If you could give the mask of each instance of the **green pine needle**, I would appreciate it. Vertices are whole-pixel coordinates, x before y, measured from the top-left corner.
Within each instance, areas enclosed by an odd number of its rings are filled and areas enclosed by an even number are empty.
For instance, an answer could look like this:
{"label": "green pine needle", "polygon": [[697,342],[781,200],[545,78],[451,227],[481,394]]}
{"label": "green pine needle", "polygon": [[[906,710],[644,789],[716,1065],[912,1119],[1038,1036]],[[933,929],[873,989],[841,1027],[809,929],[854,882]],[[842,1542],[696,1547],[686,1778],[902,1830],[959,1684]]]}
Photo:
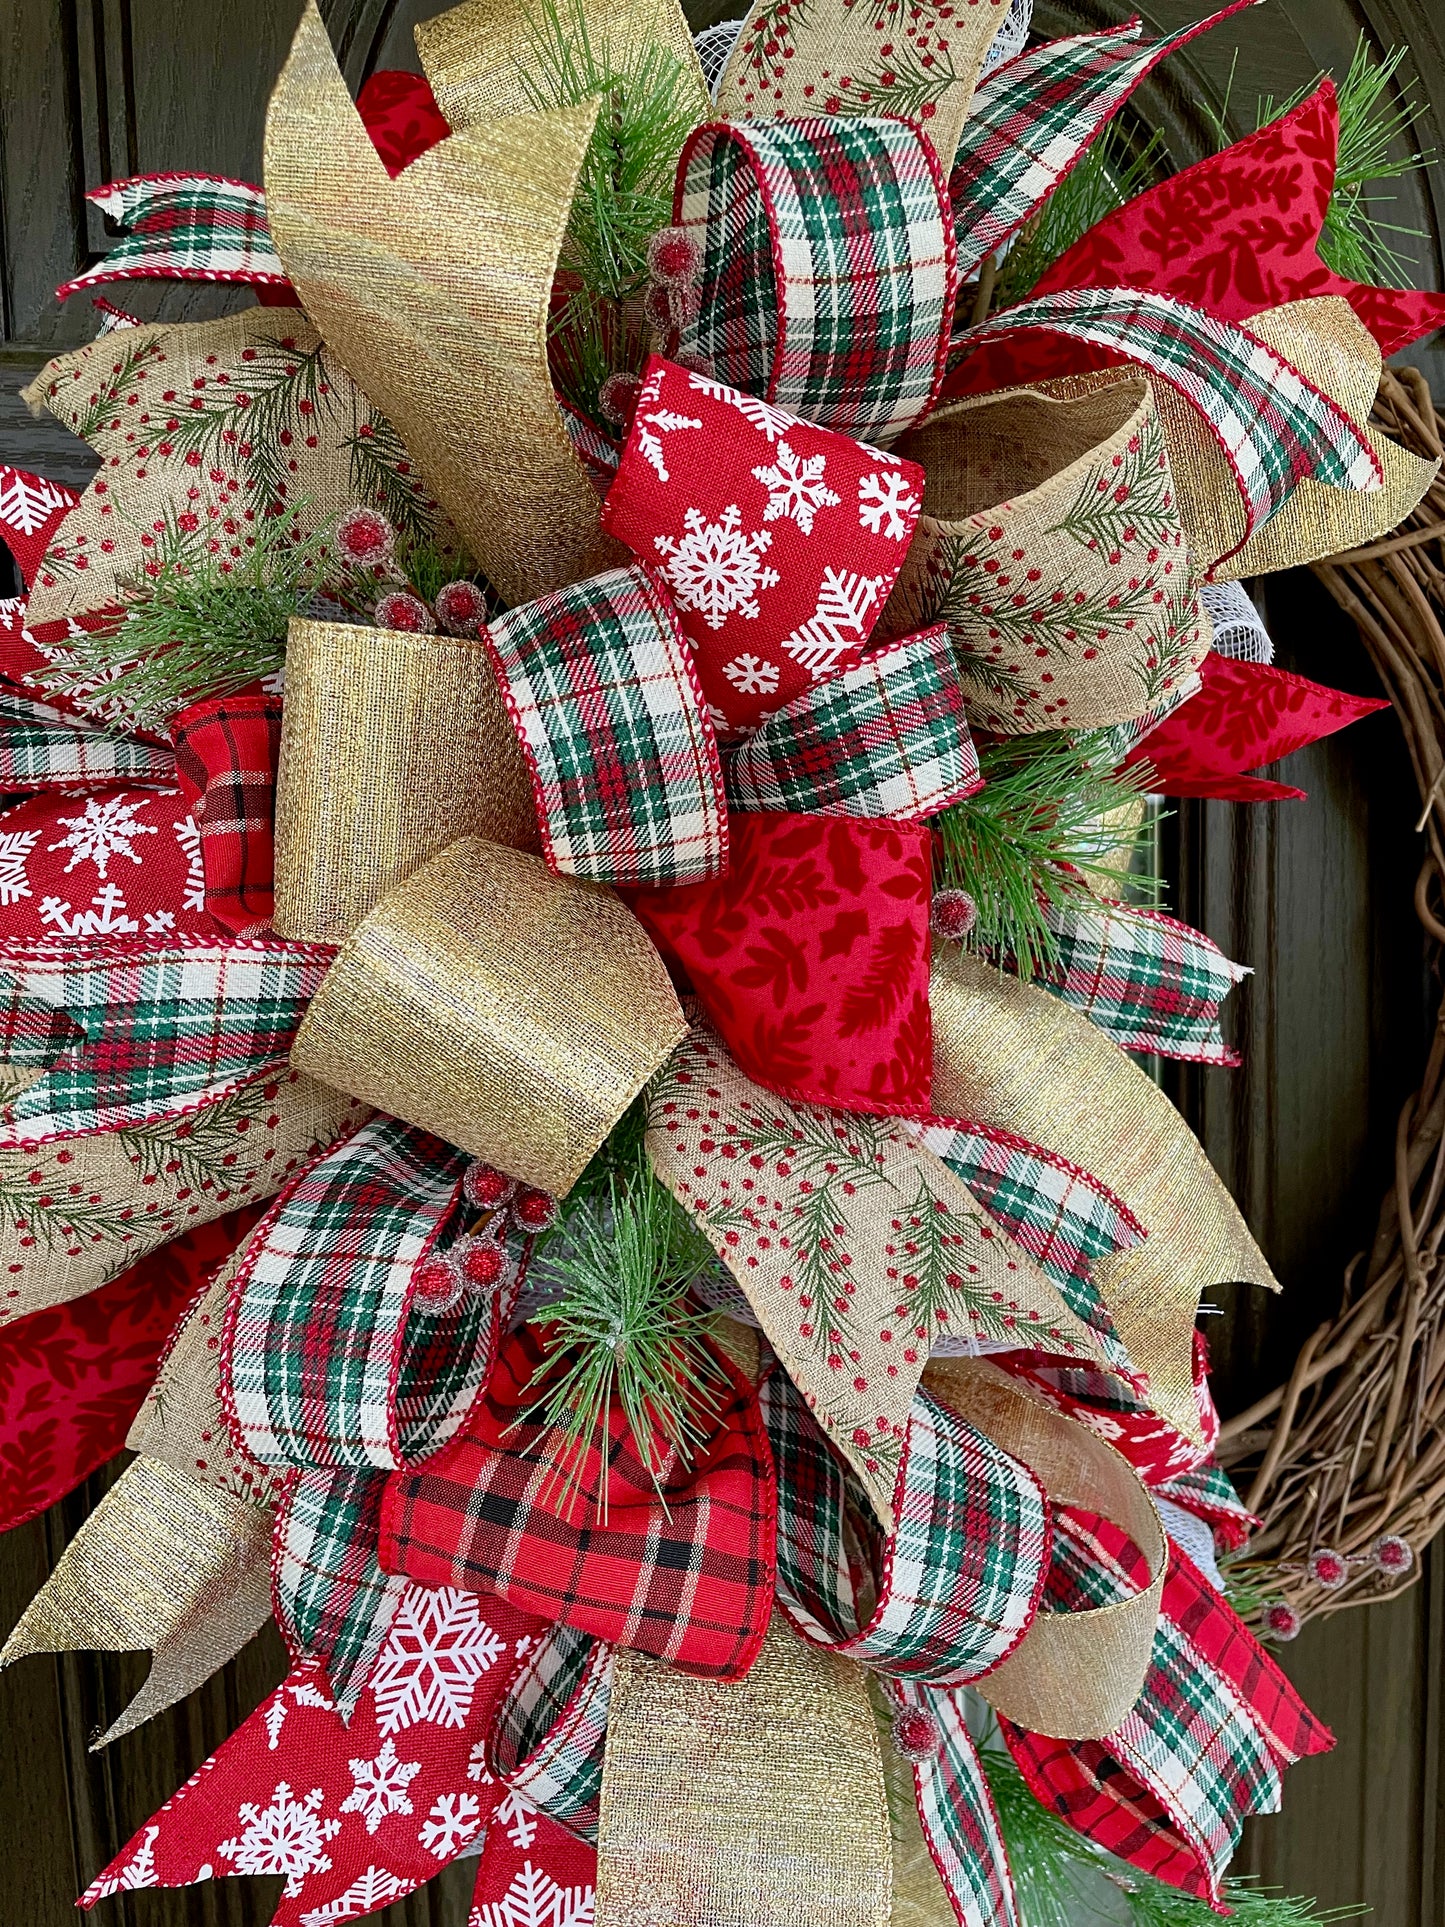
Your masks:
{"label": "green pine needle", "polygon": [[243,686],[275,672],[283,665],[288,619],[305,611],[335,565],[327,527],[308,531],[302,519],[305,503],[278,516],[259,520],[248,529],[251,546],[238,555],[210,553],[211,526],[185,530],[172,510],[155,542],[151,572],[123,586],[132,599],[123,618],[110,629],[76,636],[39,680],[60,692],[102,684],[108,718],[164,734],[174,713],[194,700]]}
{"label": "green pine needle", "polygon": [[637,1453],[662,1498],[663,1480],[679,1458],[686,1465],[709,1433],[723,1381],[702,1343],[712,1329],[712,1315],[687,1305],[688,1288],[713,1259],[713,1253],[686,1214],[647,1166],[639,1137],[634,1152],[623,1152],[606,1178],[573,1195],[533,1261],[561,1284],[561,1294],[545,1308],[555,1327],[554,1350],[571,1358],[534,1410],[563,1440],[554,1467],[568,1512],[578,1495],[591,1451],[600,1451],[603,1469],[597,1504],[600,1519],[607,1516],[610,1473],[606,1448],[609,1411],[620,1406]]}
{"label": "green pine needle", "polygon": [[1134,849],[1139,833],[1133,825],[1108,820],[1144,788],[1148,770],[1114,771],[1095,756],[1095,735],[1042,734],[1002,740],[980,752],[984,786],[977,794],[951,807],[935,820],[941,846],[938,886],[964,889],[977,905],[978,917],[971,941],[978,949],[1015,959],[1021,977],[1048,971],[1058,952],[1046,919],[1046,907],[1089,894],[1088,877],[1114,873],[1116,853]]}
{"label": "green pine needle", "polygon": [[689,132],[710,109],[710,102],[676,56],[654,43],[630,49],[621,62],[591,41],[583,7],[574,0],[543,0],[526,15],[535,57],[533,68],[520,74],[528,99],[539,110],[602,98],[597,123],[584,161],[560,261],[559,283],[571,293],[553,320],[555,373],[568,400],[595,419],[599,389],[610,372],[640,368],[646,344],[638,302],[648,280],[647,249],[651,236],[671,222],[673,182],[677,160]]}
{"label": "green pine needle", "polygon": [[1025,299],[1049,267],[1095,225],[1156,182],[1167,169],[1163,137],[1156,131],[1141,145],[1133,141],[1125,125],[1117,120],[1103,131],[1024,228],[1000,263],[993,306],[1004,307]]}

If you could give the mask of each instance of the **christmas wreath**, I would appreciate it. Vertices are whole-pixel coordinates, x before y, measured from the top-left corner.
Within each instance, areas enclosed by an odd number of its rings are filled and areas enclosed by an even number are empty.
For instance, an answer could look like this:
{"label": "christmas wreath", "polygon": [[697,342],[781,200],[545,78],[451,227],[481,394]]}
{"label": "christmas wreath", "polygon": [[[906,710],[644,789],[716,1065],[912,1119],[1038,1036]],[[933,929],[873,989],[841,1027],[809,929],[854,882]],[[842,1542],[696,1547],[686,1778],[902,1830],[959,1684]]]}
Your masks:
{"label": "christmas wreath", "polygon": [[1423,501],[1439,467],[1371,422],[1384,357],[1445,321],[1445,299],[1353,278],[1336,172],[1341,106],[1328,81],[1221,153],[1138,194],[1107,128],[1169,50],[1235,11],[1158,41],[1136,25],[1031,46],[1019,5],[760,0],[738,31],[693,42],[675,0],[471,0],[417,29],[424,76],[377,74],[353,103],[310,0],[267,112],[264,188],[200,175],[142,176],[95,192],[123,238],[61,295],[128,278],[238,282],[258,304],[198,325],[142,323],[106,300],[98,339],[49,363],[26,394],[92,445],[101,465],[83,494],[5,470],[0,512],[28,594],[3,611],[0,872],[3,1523],[28,1519],[128,1444],[134,1453],[12,1632],[2,1658],[77,1648],[152,1652],[148,1682],[100,1743],[122,1736],[211,1676],[274,1614],[291,1655],[285,1680],[112,1860],[81,1899],[240,1874],[283,1874],[282,1927],[356,1920],[475,1855],[475,1927],[883,1927],[887,1921],[1013,1927],[1066,1919],[1078,1881],[1113,1879],[1142,1924],[1232,1910],[1286,1927],[1314,1911],[1225,1877],[1245,1817],[1277,1807],[1284,1768],[1331,1742],[1261,1643],[1289,1601],[1228,1602],[1218,1559],[1255,1525],[1221,1468],[1197,1303],[1222,1280],[1275,1287],[1265,1258],[1180,1117],[1134,1057],[1230,1064],[1218,1017],[1242,966],[1129,888],[1146,794],[1269,800],[1291,792],[1248,773],[1375,708],[1263,661],[1239,578],[1375,544]]}

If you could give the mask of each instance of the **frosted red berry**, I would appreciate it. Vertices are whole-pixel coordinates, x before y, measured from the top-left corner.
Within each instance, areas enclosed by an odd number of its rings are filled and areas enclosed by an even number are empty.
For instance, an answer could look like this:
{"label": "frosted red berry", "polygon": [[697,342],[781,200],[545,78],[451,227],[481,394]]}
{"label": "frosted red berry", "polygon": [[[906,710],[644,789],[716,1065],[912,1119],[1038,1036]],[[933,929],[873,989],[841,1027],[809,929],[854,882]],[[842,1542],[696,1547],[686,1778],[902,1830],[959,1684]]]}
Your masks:
{"label": "frosted red berry", "polygon": [[493,1240],[478,1237],[470,1240],[461,1248],[461,1268],[467,1283],[478,1290],[487,1291],[502,1285],[510,1270],[510,1260],[501,1246]]}
{"label": "frosted red berry", "polygon": [[436,631],[436,619],[427,604],[408,590],[393,590],[382,596],[375,605],[374,619],[378,627],[409,633],[428,634]]}
{"label": "frosted red berry", "polygon": [[966,938],[976,926],[978,913],[975,900],[963,889],[950,888],[936,892],[932,900],[930,915],[931,928],[936,936],[947,941],[960,941]]}
{"label": "frosted red berry", "polygon": [[540,1189],[526,1187],[518,1192],[512,1203],[513,1214],[519,1226],[529,1233],[534,1234],[548,1228],[555,1220],[557,1213],[557,1204],[555,1198]]}
{"label": "frosted red berry", "polygon": [[1343,1555],[1329,1548],[1318,1548],[1310,1556],[1306,1565],[1310,1579],[1323,1590],[1336,1591],[1345,1584],[1349,1577],[1349,1563]]}
{"label": "frosted red berry", "polygon": [[599,410],[607,421],[624,429],[630,426],[637,404],[641,386],[640,377],[631,372],[619,371],[611,374],[601,384],[598,399]]}
{"label": "frosted red berry", "polygon": [[474,581],[459,579],[443,586],[436,595],[434,609],[442,629],[455,636],[476,637],[487,619],[488,609],[484,593]]}
{"label": "frosted red berry", "polygon": [[1376,1539],[1370,1549],[1371,1558],[1378,1571],[1389,1576],[1397,1576],[1410,1571],[1414,1563],[1414,1552],[1408,1541],[1397,1535],[1386,1534]]}
{"label": "frosted red berry", "polygon": [[921,1762],[931,1759],[938,1754],[942,1743],[941,1729],[935,1716],[923,1707],[907,1706],[896,1710],[892,1721],[891,1737],[894,1750],[904,1759]]}
{"label": "frosted red berry", "polygon": [[490,1165],[479,1161],[469,1166],[463,1181],[464,1194],[468,1202],[479,1210],[495,1210],[510,1202],[517,1189],[516,1181]]}
{"label": "frosted red berry", "polygon": [[468,1281],[461,1266],[452,1254],[430,1257],[419,1269],[415,1277],[415,1296],[422,1309],[433,1314],[449,1310],[458,1303],[467,1289]]}
{"label": "frosted red berry", "polygon": [[349,562],[361,567],[379,566],[389,560],[394,550],[395,532],[387,518],[374,508],[358,505],[345,512],[336,525],[336,542],[341,555]]}
{"label": "frosted red berry", "polygon": [[695,280],[701,268],[701,253],[695,241],[681,228],[669,227],[660,230],[652,236],[648,246],[648,269],[653,281],[672,287],[683,286]]}
{"label": "frosted red berry", "polygon": [[1277,1601],[1265,1608],[1262,1616],[1264,1629],[1275,1640],[1285,1642],[1290,1641],[1297,1637],[1302,1627],[1301,1615],[1285,1601]]}

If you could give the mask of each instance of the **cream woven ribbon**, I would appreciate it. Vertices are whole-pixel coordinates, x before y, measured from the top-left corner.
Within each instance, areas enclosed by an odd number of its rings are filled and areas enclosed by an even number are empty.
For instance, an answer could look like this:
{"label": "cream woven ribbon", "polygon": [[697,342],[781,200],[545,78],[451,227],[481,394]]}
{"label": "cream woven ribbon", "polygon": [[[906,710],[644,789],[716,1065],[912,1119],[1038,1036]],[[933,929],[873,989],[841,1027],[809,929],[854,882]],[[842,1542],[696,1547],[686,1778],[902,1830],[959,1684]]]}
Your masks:
{"label": "cream woven ribbon", "polygon": [[272,1513],[143,1456],[132,1463],[91,1513],[0,1652],[0,1666],[31,1654],[85,1650],[155,1653],[151,1673],[119,1719],[93,1744],[104,1746],[191,1693],[241,1649],[270,1615],[270,1556]]}
{"label": "cream woven ribbon", "polygon": [[889,1927],[892,1879],[889,1815],[877,1727],[862,1669],[804,1644],[776,1613],[758,1659],[744,1680],[727,1684],[690,1677],[632,1652],[618,1651],[609,1714],[598,1851],[595,1927]]}

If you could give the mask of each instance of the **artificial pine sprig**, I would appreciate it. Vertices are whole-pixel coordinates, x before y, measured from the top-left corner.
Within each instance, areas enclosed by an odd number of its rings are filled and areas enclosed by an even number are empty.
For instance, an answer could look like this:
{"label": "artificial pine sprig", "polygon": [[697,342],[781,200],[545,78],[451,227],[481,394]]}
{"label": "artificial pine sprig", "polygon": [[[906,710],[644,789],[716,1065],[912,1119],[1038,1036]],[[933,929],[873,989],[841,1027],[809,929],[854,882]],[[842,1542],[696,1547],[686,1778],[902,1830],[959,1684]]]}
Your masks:
{"label": "artificial pine sprig", "polygon": [[1123,121],[1116,120],[1095,140],[1034,216],[1027,222],[999,265],[992,305],[1006,307],[1026,298],[1047,270],[1092,227],[1158,181],[1166,170],[1166,154],[1161,134],[1155,132],[1140,144]]}
{"label": "artificial pine sprig", "polygon": [[[1081,1919],[1119,1920],[1122,1894],[1130,1927],[1216,1927],[1218,1917],[1206,1903],[1142,1872],[1093,1845],[1035,1798],[1006,1748],[993,1741],[980,1746],[980,1756],[997,1811],[1013,1875],[1021,1927],[1078,1927]],[[1324,1927],[1358,1917],[1368,1910],[1358,1907],[1321,1910],[1315,1901],[1266,1890],[1247,1877],[1224,1882],[1224,1899],[1232,1921],[1242,1927]],[[1090,1905],[1091,1887],[1102,1904]]]}
{"label": "artificial pine sprig", "polygon": [[1119,852],[1133,849],[1138,840],[1137,812],[1122,808],[1139,796],[1147,780],[1147,769],[1115,770],[1097,755],[1096,731],[1076,735],[1049,733],[1004,739],[980,751],[984,788],[936,818],[940,856],[935,885],[967,891],[979,914],[970,940],[978,949],[1013,958],[1023,978],[1048,970],[1058,952],[1046,918],[1047,907],[1089,894],[1088,877],[1117,874]]}
{"label": "artificial pine sprig", "polygon": [[647,249],[651,237],[671,220],[674,173],[683,142],[711,104],[677,57],[657,44],[637,45],[620,58],[592,43],[583,8],[574,0],[542,0],[526,14],[535,62],[519,76],[529,99],[538,109],[574,105],[600,96],[601,108],[582,168],[559,265],[559,285],[569,291],[553,317],[554,371],[567,398],[584,413],[598,420],[598,393],[609,373],[640,368],[646,344],[638,303],[648,280]]}
{"label": "artificial pine sprig", "polygon": [[714,1318],[688,1304],[688,1289],[713,1259],[712,1249],[647,1163],[635,1117],[630,1113],[618,1128],[624,1136],[571,1195],[554,1228],[541,1238],[532,1266],[561,1287],[545,1310],[554,1327],[553,1349],[569,1359],[533,1412],[563,1441],[554,1466],[566,1511],[572,1509],[591,1451],[600,1452],[599,1517],[606,1519],[609,1489],[608,1419],[614,1405],[621,1409],[638,1457],[662,1498],[664,1479],[677,1460],[689,1463],[718,1407],[723,1380],[704,1345]]}

